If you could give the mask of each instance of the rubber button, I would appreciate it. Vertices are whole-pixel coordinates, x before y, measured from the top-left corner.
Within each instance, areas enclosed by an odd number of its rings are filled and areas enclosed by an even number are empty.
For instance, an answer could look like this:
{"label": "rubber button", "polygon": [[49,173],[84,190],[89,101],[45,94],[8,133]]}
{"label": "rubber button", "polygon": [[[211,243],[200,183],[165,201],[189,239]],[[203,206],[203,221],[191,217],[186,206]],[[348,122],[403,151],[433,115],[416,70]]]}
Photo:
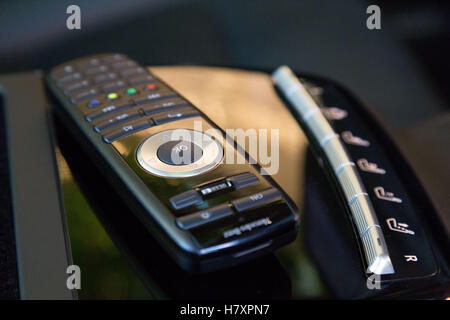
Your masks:
{"label": "rubber button", "polygon": [[280,191],[274,188],[271,188],[255,194],[231,202],[235,209],[240,212],[246,210],[280,200],[282,196]]}
{"label": "rubber button", "polygon": [[90,68],[85,70],[84,72],[86,76],[95,76],[97,75],[108,71],[108,67],[103,65],[101,65],[99,66]]}
{"label": "rubber button", "polygon": [[191,229],[226,217],[230,216],[234,213],[231,208],[228,204],[224,204],[201,211],[185,216],[181,217],[176,220],[177,226],[184,230]]}
{"label": "rubber button", "polygon": [[177,210],[202,202],[202,198],[200,194],[195,190],[189,190],[182,193],[172,197],[169,200],[173,208],[177,209]]}
{"label": "rubber button", "polygon": [[104,116],[106,116],[113,113],[130,108],[133,104],[128,101],[118,101],[117,103],[111,104],[104,107],[100,109],[93,111],[90,113],[86,115],[86,120],[90,122],[98,119]]}
{"label": "rubber button", "polygon": [[119,96],[116,92],[112,92],[110,93],[106,96],[106,97],[108,101],[113,101],[118,99],[119,97]]}
{"label": "rubber button", "polygon": [[93,78],[93,82],[96,84],[106,83],[107,82],[112,81],[118,78],[116,73],[108,73],[106,74],[101,74]]}
{"label": "rubber button", "polygon": [[228,180],[232,183],[235,189],[238,190],[258,183],[259,179],[253,174],[249,172],[245,172],[247,173],[244,173],[232,176],[227,179]]}
{"label": "rubber button", "polygon": [[141,95],[135,98],[134,97],[134,102],[138,105],[144,104],[146,103],[150,103],[158,100],[172,98],[172,97],[176,97],[178,95],[174,92],[169,91],[165,92],[160,92],[148,93],[144,95]]}
{"label": "rubber button", "polygon": [[57,81],[57,85],[60,87],[62,87],[66,85],[82,79],[82,76],[79,72],[75,73],[64,76]]}
{"label": "rubber button", "polygon": [[107,85],[102,86],[102,91],[106,93],[121,89],[125,87],[126,85],[127,84],[123,81],[119,80],[111,83],[105,84]]}
{"label": "rubber button", "polygon": [[88,80],[83,80],[75,83],[71,83],[71,84],[64,87],[63,88],[65,94],[67,95],[73,92],[75,92],[86,88],[89,87],[90,83]]}
{"label": "rubber button", "polygon": [[152,103],[147,105],[142,105],[142,109],[145,115],[148,115],[169,110],[180,107],[183,107],[188,105],[187,101],[184,100],[180,98],[171,98],[173,99],[169,99]]}
{"label": "rubber button", "polygon": [[87,108],[95,108],[99,106],[100,105],[100,101],[97,99],[92,99],[92,100],[88,102],[87,106],[89,107]]}
{"label": "rubber button", "polygon": [[172,111],[163,113],[156,114],[153,118],[154,122],[159,125],[168,122],[182,119],[196,116],[199,114],[198,111],[193,108],[187,107],[183,107],[185,108],[176,109]]}
{"label": "rubber button", "polygon": [[128,135],[144,129],[148,128],[152,126],[152,124],[145,120],[142,120],[137,122],[121,126],[119,129],[115,130],[114,131],[104,135],[103,138],[105,142],[110,143],[118,139]]}
{"label": "rubber button", "polygon": [[131,110],[127,112],[115,113],[113,117],[106,119],[96,123],[94,127],[94,131],[100,132],[105,130],[116,125],[133,120],[140,117],[140,115],[138,111],[134,110]]}

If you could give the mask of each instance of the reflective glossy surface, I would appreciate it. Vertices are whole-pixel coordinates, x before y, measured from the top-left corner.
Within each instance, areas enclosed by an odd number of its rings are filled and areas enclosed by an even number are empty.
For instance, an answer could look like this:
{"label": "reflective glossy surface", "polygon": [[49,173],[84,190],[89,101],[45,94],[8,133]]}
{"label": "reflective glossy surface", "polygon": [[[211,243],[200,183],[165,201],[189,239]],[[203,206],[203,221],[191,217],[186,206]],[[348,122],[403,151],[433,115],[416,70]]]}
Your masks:
{"label": "reflective glossy surface", "polygon": [[94,202],[88,202],[80,188],[80,184],[75,180],[67,163],[58,148],[56,152],[64,204],[70,238],[73,262],[81,268],[82,274],[82,289],[78,291],[78,299],[145,299],[150,298],[149,293],[136,275],[127,258],[123,256],[108,234],[98,218],[94,213],[95,208],[90,205]]}

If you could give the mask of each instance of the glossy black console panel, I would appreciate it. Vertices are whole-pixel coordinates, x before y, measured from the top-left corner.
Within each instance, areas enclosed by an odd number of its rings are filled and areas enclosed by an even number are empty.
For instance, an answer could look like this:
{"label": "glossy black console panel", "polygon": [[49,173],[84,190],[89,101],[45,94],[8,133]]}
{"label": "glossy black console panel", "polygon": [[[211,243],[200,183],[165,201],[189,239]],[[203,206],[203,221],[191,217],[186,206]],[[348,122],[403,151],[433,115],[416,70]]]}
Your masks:
{"label": "glossy black console panel", "polygon": [[[12,207],[12,194],[10,184],[10,171],[8,157],[7,137],[6,132],[5,92],[1,92],[0,99],[0,188],[1,192],[0,203],[0,256],[3,257],[0,263],[0,297],[7,299],[17,299],[19,296],[19,284],[18,279],[16,251],[14,232],[14,222]],[[0,91],[5,91],[1,87]]]}
{"label": "glossy black console panel", "polygon": [[76,298],[76,292],[68,289],[66,283],[68,265],[72,265],[70,244],[67,232],[64,208],[61,201],[60,182],[54,154],[54,138],[43,81],[44,73],[37,71],[4,75],[0,76],[1,116],[5,121],[1,124],[0,190],[1,203],[0,252],[0,297],[12,299],[57,299],[62,300]]}

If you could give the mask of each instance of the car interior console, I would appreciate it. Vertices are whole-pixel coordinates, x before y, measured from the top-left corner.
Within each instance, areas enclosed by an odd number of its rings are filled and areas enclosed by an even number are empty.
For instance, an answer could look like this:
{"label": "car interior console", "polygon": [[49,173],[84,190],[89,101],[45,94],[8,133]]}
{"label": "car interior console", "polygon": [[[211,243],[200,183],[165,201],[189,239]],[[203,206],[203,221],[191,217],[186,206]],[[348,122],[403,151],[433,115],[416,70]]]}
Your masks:
{"label": "car interior console", "polygon": [[[258,298],[265,299],[336,298],[350,299],[371,298],[447,298],[450,294],[450,244],[443,213],[436,209],[430,197],[431,190],[422,184],[410,163],[380,120],[346,88],[331,80],[314,75],[300,73],[284,65],[274,70],[196,66],[144,66],[122,53],[104,53],[70,60],[35,76],[35,85],[42,94],[39,109],[47,116],[42,126],[48,129],[57,182],[50,187],[61,192],[54,216],[38,210],[35,218],[57,219],[59,243],[51,253],[65,258],[48,257],[61,265],[76,264],[83,270],[84,290],[58,297],[87,299],[105,298],[106,274],[114,278],[116,286],[107,298],[172,298],[185,299]],[[9,116],[9,150],[18,155],[17,129],[21,121],[18,112],[14,118]],[[268,144],[252,150],[249,137],[238,139],[232,132],[258,133]],[[17,230],[26,230],[19,204],[12,207]],[[25,297],[26,287],[34,285],[19,273],[20,296]],[[254,157],[265,152],[271,159],[265,162]],[[31,261],[17,259],[18,270],[27,270],[20,266]],[[11,189],[12,197],[21,192],[15,184]],[[4,90],[5,98],[14,91]]]}

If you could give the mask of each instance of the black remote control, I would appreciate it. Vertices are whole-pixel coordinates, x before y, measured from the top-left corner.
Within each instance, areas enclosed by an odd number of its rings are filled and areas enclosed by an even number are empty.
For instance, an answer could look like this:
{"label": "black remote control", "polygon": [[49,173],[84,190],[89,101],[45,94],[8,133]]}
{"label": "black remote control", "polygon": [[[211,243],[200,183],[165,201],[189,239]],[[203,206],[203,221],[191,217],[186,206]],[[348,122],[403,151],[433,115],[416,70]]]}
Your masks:
{"label": "black remote control", "polygon": [[80,143],[139,219],[181,267],[189,271],[206,272],[236,264],[271,251],[294,240],[297,233],[298,217],[295,206],[288,197],[270,177],[261,174],[261,168],[248,162],[237,164],[224,164],[224,154],[249,158],[235,143],[224,138],[224,132],[188,101],[141,65],[122,54],[103,54],[77,59],[51,69],[47,77],[47,82],[51,95],[56,102],[54,108],[57,115],[76,137]]}

